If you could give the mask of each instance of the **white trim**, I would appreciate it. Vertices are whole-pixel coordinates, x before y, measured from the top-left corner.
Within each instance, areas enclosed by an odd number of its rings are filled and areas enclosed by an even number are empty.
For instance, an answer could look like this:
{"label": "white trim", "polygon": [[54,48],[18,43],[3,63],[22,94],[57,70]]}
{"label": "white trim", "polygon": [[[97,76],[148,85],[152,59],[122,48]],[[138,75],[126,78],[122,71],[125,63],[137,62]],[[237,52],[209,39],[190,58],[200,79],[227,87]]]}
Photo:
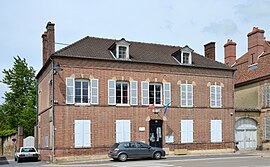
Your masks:
{"label": "white trim", "polygon": [[[162,99],[163,95],[162,93],[163,89],[162,86],[164,86],[160,83],[149,83],[149,87],[148,91],[150,92],[150,86],[153,85],[154,87],[154,105],[157,106],[163,106],[163,97]],[[156,104],[156,88],[155,90],[156,86],[160,86],[160,104]],[[149,105],[150,103],[150,93],[148,93]]]}
{"label": "white trim", "polygon": [[[138,105],[138,81],[130,81],[130,105]],[[133,98],[136,102],[134,104],[133,102]],[[134,86],[137,88],[133,89],[133,87]],[[134,90],[135,94],[134,96],[133,92]]]}
{"label": "white trim", "polygon": [[[142,81],[141,84],[141,104],[144,105],[149,105],[149,82],[145,81]],[[148,84],[146,86],[146,88],[144,88],[144,84]],[[148,96],[144,96],[144,91],[147,95]],[[146,102],[147,103],[144,103],[144,99]]]}
{"label": "white trim", "polygon": [[[114,80],[108,80],[108,105],[116,105],[116,81]],[[112,87],[110,87],[110,82],[112,82],[114,86]],[[110,91],[111,89],[113,93],[114,94],[110,96]],[[110,98],[114,98],[112,100],[114,101],[110,101]]]}
{"label": "white trim", "polygon": [[[183,107],[192,107],[194,106],[194,102],[193,95],[194,97],[193,93],[194,95],[193,89],[193,85],[191,84],[180,84],[180,106]],[[189,102],[188,104],[189,100],[188,96],[190,92],[188,91],[188,87],[191,86],[192,99],[190,100],[192,100],[192,104],[190,105],[189,106]],[[185,99],[183,99],[183,87],[185,87],[185,93],[184,91],[185,97]],[[183,104],[183,101],[185,101],[185,104]]]}
{"label": "white trim", "polygon": [[[124,105],[129,105],[129,83],[128,82],[120,81],[116,81],[115,88],[116,92],[115,97],[116,95],[116,106],[117,104]],[[122,100],[123,96],[123,84],[126,84],[127,86],[127,103],[123,103],[123,98]],[[117,84],[121,84],[121,94],[120,99],[121,97],[121,103],[117,103]]]}
{"label": "white trim", "polygon": [[[75,79],[74,90],[75,95],[74,98],[75,99],[74,103],[77,104],[82,105],[86,104],[90,104],[90,81],[86,79]],[[76,83],[77,81],[81,83],[81,88],[80,86],[81,92],[81,98],[80,102],[76,102]],[[88,90],[87,94],[88,98],[87,100],[87,103],[82,102],[83,100],[83,86],[82,82],[86,82],[88,83],[87,92]]]}
{"label": "white trim", "polygon": [[[91,95],[89,96],[91,101],[91,104],[98,105],[99,103],[99,83],[98,79],[91,79],[91,86],[90,87],[91,91],[88,92],[91,92]],[[97,93],[96,97],[95,97],[97,100],[96,104],[94,101],[93,103],[93,89],[96,89]],[[97,85],[97,87],[93,87],[93,81],[94,81],[98,82],[96,83]]]}

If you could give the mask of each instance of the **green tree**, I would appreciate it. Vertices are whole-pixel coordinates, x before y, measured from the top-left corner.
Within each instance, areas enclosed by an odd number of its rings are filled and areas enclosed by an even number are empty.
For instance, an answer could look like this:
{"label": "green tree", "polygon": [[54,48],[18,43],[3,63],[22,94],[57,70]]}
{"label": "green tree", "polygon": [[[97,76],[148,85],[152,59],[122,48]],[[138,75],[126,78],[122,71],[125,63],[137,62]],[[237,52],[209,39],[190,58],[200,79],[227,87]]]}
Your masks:
{"label": "green tree", "polygon": [[0,124],[0,131],[3,130],[7,131],[8,130],[17,130],[18,125],[22,126],[24,127],[24,131],[27,136],[34,134],[34,128],[36,116],[36,107],[35,109],[36,101],[36,88],[35,71],[32,66],[28,67],[25,59],[22,59],[18,56],[14,58],[14,63],[12,68],[7,70],[5,68],[3,71],[4,76],[1,82],[7,85],[9,89],[9,92],[5,92],[4,97],[4,102],[0,108],[0,116],[1,114],[5,117],[4,124],[1,128],[1,121]]}

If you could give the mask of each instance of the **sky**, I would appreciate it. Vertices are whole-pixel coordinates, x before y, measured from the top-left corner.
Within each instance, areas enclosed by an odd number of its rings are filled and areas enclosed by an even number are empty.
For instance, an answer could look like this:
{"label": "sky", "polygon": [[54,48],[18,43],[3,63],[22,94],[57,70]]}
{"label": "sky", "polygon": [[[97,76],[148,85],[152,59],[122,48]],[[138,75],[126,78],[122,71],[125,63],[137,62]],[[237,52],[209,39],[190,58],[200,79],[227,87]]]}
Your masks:
{"label": "sky", "polygon": [[[211,42],[216,42],[216,60],[220,62],[224,62],[224,45],[229,38],[237,43],[237,58],[244,54],[247,50],[247,34],[251,31],[254,26],[259,28],[265,30],[265,37],[270,40],[270,0],[196,0],[135,0],[131,1],[127,0],[27,0],[1,0],[0,7],[0,81],[3,77],[2,69],[10,69],[13,65],[14,57],[18,55],[22,58],[25,58],[29,66],[31,66],[38,72],[42,66],[42,43],[41,36],[44,31],[48,21],[55,23],[55,39],[57,43],[61,43],[70,44],[86,36],[116,39],[124,38],[129,41],[134,41],[156,43],[161,44],[183,46],[187,45],[199,54],[204,55],[204,44]],[[9,91],[8,87],[0,82],[0,104],[4,102],[3,97],[5,91]],[[56,45],[56,51],[64,46],[62,45]]]}

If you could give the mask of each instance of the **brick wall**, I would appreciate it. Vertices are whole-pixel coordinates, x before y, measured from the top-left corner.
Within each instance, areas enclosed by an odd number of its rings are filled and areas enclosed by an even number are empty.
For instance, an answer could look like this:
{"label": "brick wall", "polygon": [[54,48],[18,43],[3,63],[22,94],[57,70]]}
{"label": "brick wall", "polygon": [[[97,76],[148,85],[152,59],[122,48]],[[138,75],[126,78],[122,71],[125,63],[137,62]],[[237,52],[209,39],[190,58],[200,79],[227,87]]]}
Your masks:
{"label": "brick wall", "polygon": [[[149,123],[146,117],[155,118],[152,112],[148,110],[148,106],[141,106],[141,81],[145,81],[162,83],[165,81],[171,83],[172,104],[169,108],[166,115],[167,121],[163,121],[163,147],[178,148],[186,148],[194,150],[198,149],[233,148],[233,118],[229,113],[234,113],[233,104],[233,83],[232,72],[221,70],[211,70],[203,68],[198,69],[190,67],[185,67],[162,65],[136,63],[81,59],[56,58],[55,62],[60,62],[62,70],[59,74],[55,75],[55,100],[58,102],[55,105],[55,126],[56,130],[55,137],[55,157],[78,155],[104,154],[115,141],[115,121],[119,119],[127,119],[131,121],[131,140],[146,141],[148,144],[149,136]],[[82,106],[65,104],[65,98],[66,90],[65,86],[66,78],[70,76],[83,79],[95,78],[99,80],[99,105]],[[134,80],[138,81],[138,106],[108,106],[108,79],[114,79],[122,81],[127,81]],[[74,120],[81,120],[79,119],[91,120],[91,149],[74,148]],[[180,144],[180,123],[181,119],[193,119],[194,123],[194,144]],[[194,99],[194,108],[180,108],[180,83],[187,83],[193,83]],[[41,112],[42,107],[38,109],[40,114],[39,137],[40,148],[44,150],[42,153],[44,157],[49,157],[51,153],[42,146],[44,134],[50,132],[48,128],[50,120],[49,110]],[[209,85],[216,83],[222,86],[222,108],[216,109],[209,108],[210,104],[209,99],[210,92]],[[222,119],[222,143],[210,143],[210,123],[211,119]],[[164,138],[168,131],[172,132],[174,136],[174,144],[165,144]],[[47,89],[48,85],[48,74],[40,83],[39,89]],[[39,98],[40,103],[49,103],[41,99],[48,98],[44,95]],[[145,127],[145,132],[139,132],[139,127]],[[162,119],[163,114],[161,112],[158,119]],[[40,104],[45,105],[49,106],[49,104]]]}

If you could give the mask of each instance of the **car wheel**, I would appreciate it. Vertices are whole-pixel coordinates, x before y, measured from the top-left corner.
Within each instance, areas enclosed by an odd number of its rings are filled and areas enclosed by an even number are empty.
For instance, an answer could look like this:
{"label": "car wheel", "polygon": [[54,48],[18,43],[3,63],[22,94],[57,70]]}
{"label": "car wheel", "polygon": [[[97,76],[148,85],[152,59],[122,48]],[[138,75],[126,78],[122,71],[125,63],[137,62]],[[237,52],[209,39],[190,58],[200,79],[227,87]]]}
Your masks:
{"label": "car wheel", "polygon": [[127,160],[127,154],[123,154],[125,153],[121,154],[120,154],[118,158],[119,160],[119,161],[123,162]]}
{"label": "car wheel", "polygon": [[19,157],[18,159],[17,157],[17,163],[21,162],[20,161]]}
{"label": "car wheel", "polygon": [[161,159],[161,153],[160,152],[156,152],[154,155],[154,159],[159,160],[157,159]]}
{"label": "car wheel", "polygon": [[17,161],[17,158],[15,156],[14,160]]}

